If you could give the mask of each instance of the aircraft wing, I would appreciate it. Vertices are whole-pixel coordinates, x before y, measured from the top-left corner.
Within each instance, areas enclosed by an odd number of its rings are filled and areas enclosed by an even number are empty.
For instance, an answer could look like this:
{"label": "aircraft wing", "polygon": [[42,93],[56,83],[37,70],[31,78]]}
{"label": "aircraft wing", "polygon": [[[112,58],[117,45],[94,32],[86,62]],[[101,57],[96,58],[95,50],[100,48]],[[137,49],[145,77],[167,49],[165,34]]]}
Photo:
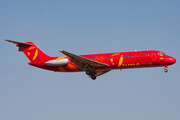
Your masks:
{"label": "aircraft wing", "polygon": [[108,70],[97,70],[97,72],[96,77],[104,74],[112,70],[110,69],[106,69]]}
{"label": "aircraft wing", "polygon": [[94,61],[90,59],[88,59],[84,57],[79,56],[65,51],[63,50],[59,50],[60,52],[66,55],[71,58],[81,61],[92,66],[93,67],[98,67],[108,66],[110,65],[106,64],[100,62]]}

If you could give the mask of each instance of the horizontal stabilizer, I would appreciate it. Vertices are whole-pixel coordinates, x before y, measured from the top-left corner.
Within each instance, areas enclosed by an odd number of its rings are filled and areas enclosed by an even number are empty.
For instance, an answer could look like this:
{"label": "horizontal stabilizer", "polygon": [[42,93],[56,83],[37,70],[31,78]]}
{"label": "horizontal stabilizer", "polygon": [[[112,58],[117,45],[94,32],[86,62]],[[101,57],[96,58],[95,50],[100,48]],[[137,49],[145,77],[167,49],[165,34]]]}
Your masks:
{"label": "horizontal stabilizer", "polygon": [[32,46],[34,44],[25,43],[16,41],[10,40],[5,39],[5,41],[7,41],[15,44],[24,45]]}

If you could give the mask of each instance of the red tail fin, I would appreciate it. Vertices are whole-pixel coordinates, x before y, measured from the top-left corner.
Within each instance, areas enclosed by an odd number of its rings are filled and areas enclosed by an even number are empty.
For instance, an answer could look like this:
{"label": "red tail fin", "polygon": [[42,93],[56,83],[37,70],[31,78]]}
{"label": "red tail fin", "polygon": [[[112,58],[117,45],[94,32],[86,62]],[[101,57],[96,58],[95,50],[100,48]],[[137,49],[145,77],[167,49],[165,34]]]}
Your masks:
{"label": "red tail fin", "polygon": [[28,42],[24,43],[10,40],[6,40],[6,41],[11,42],[17,44],[16,46],[19,47],[19,51],[23,51],[23,52],[28,58],[31,62],[36,61],[46,61],[50,59],[51,59],[51,57],[47,55],[38,48],[34,43],[30,42]]}
{"label": "red tail fin", "polygon": [[31,62],[34,61],[44,61],[49,60],[50,56],[47,55],[38,48],[34,43],[30,42],[27,42],[25,43],[32,44],[31,46],[27,45],[24,45],[18,44],[18,46],[24,53],[28,58]]}

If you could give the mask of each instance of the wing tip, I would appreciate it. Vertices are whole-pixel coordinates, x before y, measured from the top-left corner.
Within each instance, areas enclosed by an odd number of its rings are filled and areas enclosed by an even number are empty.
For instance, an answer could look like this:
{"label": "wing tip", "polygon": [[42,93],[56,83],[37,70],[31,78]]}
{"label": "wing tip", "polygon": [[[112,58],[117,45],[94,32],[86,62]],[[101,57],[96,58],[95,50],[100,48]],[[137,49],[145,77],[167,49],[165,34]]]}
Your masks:
{"label": "wing tip", "polygon": [[5,39],[5,41],[10,42],[11,42],[11,40]]}

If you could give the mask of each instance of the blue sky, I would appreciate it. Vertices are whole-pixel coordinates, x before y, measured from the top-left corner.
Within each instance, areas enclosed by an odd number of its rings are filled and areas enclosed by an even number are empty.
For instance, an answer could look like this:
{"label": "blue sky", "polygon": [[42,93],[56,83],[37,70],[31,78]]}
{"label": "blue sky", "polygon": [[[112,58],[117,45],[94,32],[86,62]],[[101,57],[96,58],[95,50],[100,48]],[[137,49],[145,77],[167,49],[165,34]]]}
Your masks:
{"label": "blue sky", "polygon": [[[71,1],[73,0],[66,1],[56,0],[52,1],[42,0],[30,1],[12,0],[0,1],[0,40],[1,48],[0,52],[1,56],[0,83],[0,119],[5,120],[47,120],[52,119],[57,120],[61,119],[66,120],[93,120],[117,120],[121,119],[126,120],[157,120],[161,119],[166,120],[180,120],[180,96],[179,66],[180,23],[180,1],[176,0],[152,0],[148,1],[142,0],[113,0],[109,1],[105,0],[95,0],[87,1],[83,0]],[[10,39],[24,42],[31,41],[35,43],[42,50],[49,55],[54,56],[59,56],[63,55],[57,51],[62,49],[76,54],[107,53],[140,50],[160,50],[177,59],[177,63],[168,67],[168,73],[164,73],[164,67],[152,68],[117,70],[111,71],[104,75],[99,77],[94,81],[87,77],[84,72],[74,73],[61,73],[43,70],[27,65],[29,61],[24,54],[17,51],[18,49],[15,45],[4,41],[4,39]]]}

